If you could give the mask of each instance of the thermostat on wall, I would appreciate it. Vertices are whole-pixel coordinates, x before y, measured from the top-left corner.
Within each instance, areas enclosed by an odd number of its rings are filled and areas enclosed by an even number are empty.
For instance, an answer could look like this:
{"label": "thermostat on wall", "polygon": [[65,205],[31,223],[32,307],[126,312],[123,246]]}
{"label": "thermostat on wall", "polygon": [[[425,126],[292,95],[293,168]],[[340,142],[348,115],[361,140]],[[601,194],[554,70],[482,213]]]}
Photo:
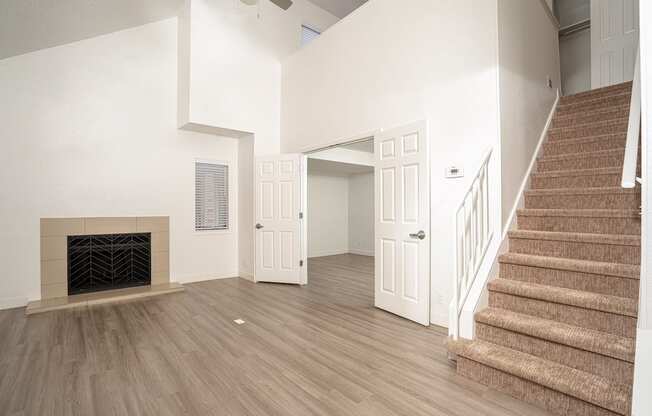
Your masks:
{"label": "thermostat on wall", "polygon": [[464,170],[461,168],[453,166],[449,167],[447,167],[445,171],[445,177],[448,178],[460,178],[464,176]]}

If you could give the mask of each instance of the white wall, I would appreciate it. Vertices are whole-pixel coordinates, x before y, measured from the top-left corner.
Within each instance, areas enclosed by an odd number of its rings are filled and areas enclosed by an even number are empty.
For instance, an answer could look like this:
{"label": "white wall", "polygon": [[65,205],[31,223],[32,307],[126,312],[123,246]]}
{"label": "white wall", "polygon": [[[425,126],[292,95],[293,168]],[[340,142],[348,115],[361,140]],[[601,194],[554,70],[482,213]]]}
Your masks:
{"label": "white wall", "polygon": [[[497,82],[497,33],[496,0],[413,0],[406,2],[391,0],[373,0],[334,26],[306,48],[289,57],[283,64],[282,151],[293,152],[316,148],[356,137],[369,137],[371,132],[424,119],[429,121],[431,146],[433,211],[431,233],[438,236],[452,236],[453,213],[470,182],[468,177],[461,180],[445,180],[443,174],[446,166],[454,165],[466,167],[468,172],[477,168],[476,164],[485,150],[498,143]],[[452,237],[433,238],[432,283],[432,322],[446,326],[448,321],[448,305],[452,295],[453,253]]]}
{"label": "white wall", "polygon": [[[558,27],[549,17],[545,9],[545,5],[538,1],[506,0],[498,0],[498,18],[500,54],[501,159],[502,167],[502,223],[507,224],[511,213],[520,196],[519,192],[540,138],[556,96],[556,91],[560,86],[560,73]],[[552,88],[547,87],[548,76],[552,81]]]}
{"label": "white wall", "polygon": [[[170,216],[170,254],[171,280],[182,282],[237,275],[237,215],[232,215],[232,232],[199,234],[194,231],[194,158],[225,160],[232,164],[231,190],[237,189],[237,144],[236,140],[176,130],[177,20],[169,20],[0,61],[0,191],[0,263],[4,272],[0,284],[0,307],[15,306],[40,297],[39,246],[39,218],[44,217],[114,216],[137,216],[160,215]],[[235,193],[231,194],[233,214],[237,214]]]}
{"label": "white wall", "polygon": [[375,233],[375,223],[374,218],[375,214],[374,187],[374,173],[363,173],[349,176],[349,195],[348,218],[349,216],[348,244],[349,252],[355,254],[373,256],[375,247],[374,239]]}
{"label": "white wall", "polygon": [[279,153],[280,147],[281,59],[299,48],[301,24],[308,24],[316,29],[325,30],[339,19],[306,0],[297,0],[287,12],[267,1],[261,1],[259,7],[247,6],[237,0],[186,0],[186,10],[182,29],[185,33],[179,37],[184,41],[182,56],[187,60],[181,64],[186,68],[186,79],[180,79],[180,125],[191,123],[253,133],[255,137],[255,151],[258,155]]}
{"label": "white wall", "polygon": [[560,38],[561,71],[562,81],[562,90],[564,95],[570,95],[590,90],[591,88],[591,33],[589,29],[577,33]]}
{"label": "white wall", "polygon": [[[586,91],[591,89],[591,37],[590,30],[585,30],[571,35],[560,38],[561,71],[562,81],[562,90],[564,95],[568,95]],[[562,28],[590,19],[590,0],[566,0],[557,2],[557,8],[560,24]]]}
{"label": "white wall", "polygon": [[319,257],[349,253],[349,181],[347,176],[339,176],[315,174],[308,174],[308,257]]}
{"label": "white wall", "polygon": [[590,19],[590,0],[558,0],[556,3],[556,7],[560,26],[563,28],[585,20]]}
{"label": "white wall", "polygon": [[641,56],[642,148],[642,165],[644,181],[642,187],[643,208],[642,231],[642,249],[645,254],[641,267],[641,281],[636,353],[632,412],[632,416],[644,416],[652,414],[652,366],[652,310],[652,227],[650,219],[652,214],[651,198],[652,194],[652,182],[648,179],[652,177],[652,3],[648,1],[640,1],[640,52]]}

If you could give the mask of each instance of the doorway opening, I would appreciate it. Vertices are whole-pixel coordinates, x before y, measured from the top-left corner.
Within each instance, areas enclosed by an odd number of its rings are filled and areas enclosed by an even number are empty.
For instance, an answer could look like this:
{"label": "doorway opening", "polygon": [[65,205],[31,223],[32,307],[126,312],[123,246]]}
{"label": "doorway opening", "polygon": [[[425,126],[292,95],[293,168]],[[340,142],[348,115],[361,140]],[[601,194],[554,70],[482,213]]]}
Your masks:
{"label": "doorway opening", "polygon": [[330,290],[320,292],[337,297],[337,302],[354,303],[360,306],[374,306],[374,219],[375,215],[374,180],[374,138],[362,140],[313,152],[307,155],[307,261],[309,286],[326,287]]}
{"label": "doorway opening", "polygon": [[[254,174],[255,204],[255,281],[310,286],[310,258],[344,255],[360,260],[364,257],[371,261],[369,222],[373,217],[373,305],[378,308],[427,326],[430,322],[430,266],[431,262],[430,227],[430,152],[427,121],[418,121],[398,127],[380,130],[374,134],[373,140],[361,140],[309,151],[303,154],[283,154],[256,158]],[[348,184],[336,188],[335,183],[343,183],[344,179],[308,181],[308,158],[313,168],[313,177],[331,165],[338,173],[369,174],[373,168],[373,188],[354,193],[356,198],[367,192],[366,205],[373,205],[373,214],[370,208],[364,209],[355,202],[352,212],[359,216],[351,219]],[[321,190],[307,191],[310,181],[313,186],[326,183],[332,185]],[[369,184],[371,177],[360,178],[360,184]],[[366,226],[366,231],[355,232],[357,225]],[[332,218],[336,211],[341,213],[340,217]],[[312,222],[313,231],[307,231]],[[373,204],[368,203],[372,194]]]}

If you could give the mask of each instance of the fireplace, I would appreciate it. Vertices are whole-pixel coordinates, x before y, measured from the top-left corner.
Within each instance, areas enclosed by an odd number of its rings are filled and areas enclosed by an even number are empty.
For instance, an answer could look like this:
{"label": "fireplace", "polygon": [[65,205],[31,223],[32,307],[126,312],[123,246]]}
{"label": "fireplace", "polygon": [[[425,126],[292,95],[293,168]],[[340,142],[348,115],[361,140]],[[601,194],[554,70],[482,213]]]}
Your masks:
{"label": "fireplace", "polygon": [[150,285],[152,265],[151,233],[132,233],[126,234],[67,235],[68,295],[72,295],[98,291],[140,286]]}

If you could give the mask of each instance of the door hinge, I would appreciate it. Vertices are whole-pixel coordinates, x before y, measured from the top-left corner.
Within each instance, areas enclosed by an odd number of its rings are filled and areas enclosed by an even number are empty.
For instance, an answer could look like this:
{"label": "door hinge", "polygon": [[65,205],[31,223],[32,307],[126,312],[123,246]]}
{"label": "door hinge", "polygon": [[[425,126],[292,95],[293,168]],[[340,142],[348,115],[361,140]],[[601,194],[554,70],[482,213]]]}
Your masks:
{"label": "door hinge", "polygon": [[299,215],[299,219],[303,219],[304,217],[304,216],[303,212],[300,212]]}
{"label": "door hinge", "polygon": [[303,267],[304,263],[304,261],[302,260],[300,260],[299,265],[301,267]]}

